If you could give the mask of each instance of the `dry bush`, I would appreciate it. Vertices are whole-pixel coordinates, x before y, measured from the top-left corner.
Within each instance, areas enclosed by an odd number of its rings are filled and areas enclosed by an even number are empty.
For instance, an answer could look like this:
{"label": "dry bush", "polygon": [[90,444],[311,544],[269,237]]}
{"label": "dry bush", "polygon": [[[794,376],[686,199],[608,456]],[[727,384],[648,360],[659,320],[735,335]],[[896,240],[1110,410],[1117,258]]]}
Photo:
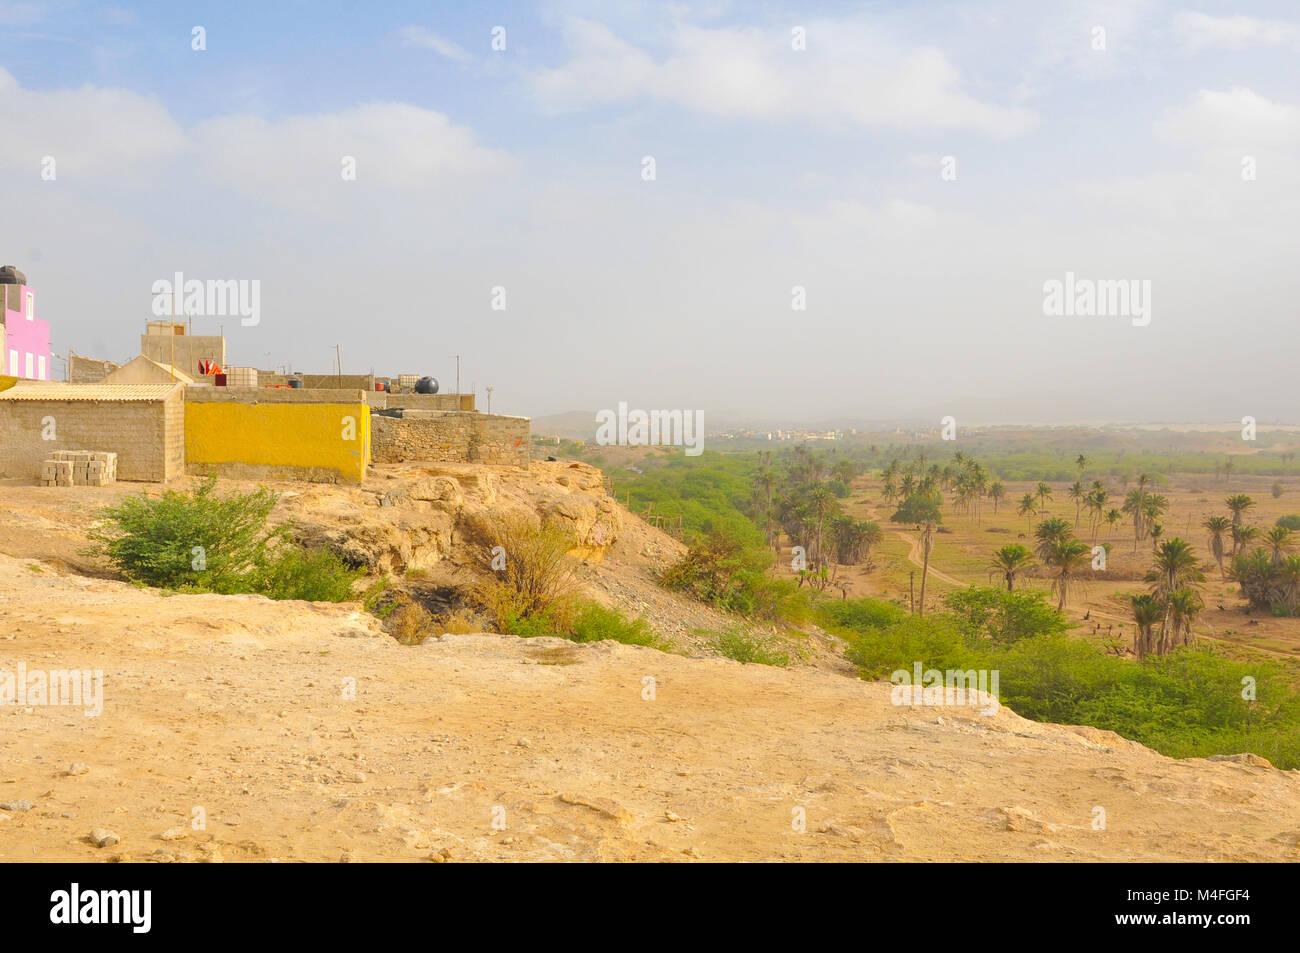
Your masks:
{"label": "dry bush", "polygon": [[579,563],[568,554],[575,544],[567,533],[556,525],[544,523],[527,513],[512,513],[476,523],[470,530],[477,567],[485,574],[473,591],[474,600],[491,616],[499,631],[507,631],[511,622],[545,613],[562,613],[571,602],[577,587],[576,573]]}
{"label": "dry bush", "polygon": [[412,603],[399,605],[384,621],[384,625],[389,635],[404,645],[420,645],[426,637],[433,634],[432,619],[428,612],[421,607]]}
{"label": "dry bush", "polygon": [[435,618],[435,631],[440,634],[451,634],[456,635],[480,633],[491,627],[491,623],[484,620],[478,614],[462,608],[444,613]]}

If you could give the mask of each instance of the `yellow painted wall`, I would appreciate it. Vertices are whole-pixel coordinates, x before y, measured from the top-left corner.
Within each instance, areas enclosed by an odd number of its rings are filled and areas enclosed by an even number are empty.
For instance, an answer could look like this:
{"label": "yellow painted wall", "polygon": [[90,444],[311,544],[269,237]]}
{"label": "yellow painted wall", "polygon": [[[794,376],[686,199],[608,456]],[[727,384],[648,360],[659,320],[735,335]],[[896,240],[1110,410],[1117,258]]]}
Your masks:
{"label": "yellow painted wall", "polygon": [[8,389],[12,387],[17,383],[18,379],[17,377],[8,375],[0,375],[0,391]]}
{"label": "yellow painted wall", "polygon": [[[263,469],[266,477],[317,479],[325,471],[335,472],[342,481],[361,483],[370,458],[370,412],[366,403],[253,403],[192,401],[185,405],[185,438],[186,466],[193,473],[205,465],[241,465]],[[345,417],[354,421],[355,440],[344,439]]]}

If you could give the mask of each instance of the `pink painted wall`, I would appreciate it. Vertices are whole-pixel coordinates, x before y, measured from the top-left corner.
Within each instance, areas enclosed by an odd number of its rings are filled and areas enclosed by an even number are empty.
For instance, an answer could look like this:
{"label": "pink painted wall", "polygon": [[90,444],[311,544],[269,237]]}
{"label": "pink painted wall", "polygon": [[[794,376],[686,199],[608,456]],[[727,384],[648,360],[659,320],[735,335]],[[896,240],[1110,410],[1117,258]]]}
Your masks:
{"label": "pink painted wall", "polygon": [[[28,292],[33,293],[33,313],[37,313],[34,292],[26,286],[21,286],[20,302],[24,310],[8,310],[6,295],[3,319],[5,327],[3,356],[0,361],[4,373],[15,376],[48,380],[52,379],[50,344],[50,331],[48,322],[35,318],[28,320],[25,313]],[[32,354],[32,373],[27,372],[27,354]],[[0,292],[6,290],[0,285]],[[40,373],[43,365],[44,373]]]}

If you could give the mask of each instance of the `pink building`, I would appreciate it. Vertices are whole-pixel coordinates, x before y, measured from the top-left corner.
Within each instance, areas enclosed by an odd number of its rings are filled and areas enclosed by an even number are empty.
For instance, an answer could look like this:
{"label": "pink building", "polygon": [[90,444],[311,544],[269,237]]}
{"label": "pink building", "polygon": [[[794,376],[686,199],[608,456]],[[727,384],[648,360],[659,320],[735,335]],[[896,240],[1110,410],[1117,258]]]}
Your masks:
{"label": "pink building", "polygon": [[50,333],[48,322],[36,319],[35,292],[26,285],[26,279],[22,272],[7,266],[0,270],[0,295],[3,299],[3,308],[0,312],[0,373],[37,380],[49,380],[51,376]]}

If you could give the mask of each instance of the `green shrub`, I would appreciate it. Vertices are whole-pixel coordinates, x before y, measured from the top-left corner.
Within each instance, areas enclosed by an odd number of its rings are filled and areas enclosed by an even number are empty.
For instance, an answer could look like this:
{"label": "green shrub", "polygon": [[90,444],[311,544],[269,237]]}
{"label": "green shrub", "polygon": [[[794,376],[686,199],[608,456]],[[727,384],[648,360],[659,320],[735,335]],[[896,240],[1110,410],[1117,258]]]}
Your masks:
{"label": "green shrub", "polygon": [[188,493],[169,490],[157,499],[142,494],[128,497],[101,512],[104,523],[90,532],[90,538],[100,543],[109,560],[129,580],[163,588],[190,588],[208,591],[240,591],[240,579],[266,560],[268,534],[265,523],[278,498],[267,488],[220,497],[215,495],[216,478],[210,476]]}
{"label": "green shrub", "polygon": [[789,662],[789,656],[787,652],[775,650],[771,646],[775,640],[737,626],[715,634],[714,645],[724,657],[746,664],[759,664],[780,667],[786,667]]}
{"label": "green shrub", "polygon": [[687,593],[695,598],[724,610],[760,620],[800,623],[812,618],[811,595],[793,580],[774,577],[770,572],[775,560],[773,553],[761,545],[755,545],[752,535],[730,529],[717,529],[705,534],[694,543],[683,558],[668,568],[661,581],[667,588]]}
{"label": "green shrub", "polygon": [[568,605],[527,616],[512,616],[505,619],[504,632],[522,637],[550,636],[563,638],[582,643],[611,640],[625,644],[665,649],[666,645],[642,618],[629,618],[616,609],[586,600],[578,600]]}
{"label": "green shrub", "polygon": [[594,642],[604,640],[611,640],[624,644],[662,648],[661,639],[642,618],[629,619],[616,609],[591,602],[581,602],[575,615],[568,637],[577,642]]}
{"label": "green shrub", "polygon": [[1069,625],[1063,614],[1045,601],[1042,591],[1009,591],[988,587],[970,587],[952,592],[945,599],[945,603],[979,635],[1004,643],[1011,643],[1030,636],[1055,634],[1066,630]]}
{"label": "green shrub", "polygon": [[1276,526],[1284,527],[1293,531],[1300,531],[1300,514],[1288,514],[1279,518],[1276,522]]}
{"label": "green shrub", "polygon": [[335,553],[321,549],[310,550],[291,545],[283,545],[257,573],[251,590],[279,600],[294,599],[313,601],[341,602],[351,600],[353,583],[361,576],[361,570],[351,568]]}
{"label": "green shrub", "polygon": [[908,614],[904,609],[892,603],[868,597],[850,600],[832,600],[821,603],[817,609],[817,621],[824,627],[832,626],[862,632],[868,629],[891,625],[905,618]]}
{"label": "green shrub", "polygon": [[216,477],[208,477],[187,494],[169,489],[160,497],[132,496],[100,512],[103,523],[89,533],[117,569],[131,582],[183,591],[262,594],[274,599],[297,599],[340,602],[351,598],[351,586],[361,573],[348,567],[338,555],[324,550],[304,550],[287,539],[287,527],[271,532],[266,522],[278,496],[264,487],[248,493],[236,492],[223,497],[215,495]]}
{"label": "green shrub", "polygon": [[[912,615],[892,625],[864,628],[851,641],[846,654],[865,678],[886,679],[896,670],[911,670],[918,661],[924,669],[986,670],[999,672],[999,700],[1024,718],[1063,724],[1084,724],[1113,731],[1175,758],[1247,752],[1258,754],[1284,769],[1300,768],[1300,699],[1276,665],[1234,662],[1213,649],[1180,648],[1171,654],[1135,661],[1108,654],[1102,647],[1057,631],[1000,641],[985,636],[986,621],[974,625],[968,615],[945,613],[921,618]],[[1257,701],[1242,698],[1244,678],[1254,679]]]}

